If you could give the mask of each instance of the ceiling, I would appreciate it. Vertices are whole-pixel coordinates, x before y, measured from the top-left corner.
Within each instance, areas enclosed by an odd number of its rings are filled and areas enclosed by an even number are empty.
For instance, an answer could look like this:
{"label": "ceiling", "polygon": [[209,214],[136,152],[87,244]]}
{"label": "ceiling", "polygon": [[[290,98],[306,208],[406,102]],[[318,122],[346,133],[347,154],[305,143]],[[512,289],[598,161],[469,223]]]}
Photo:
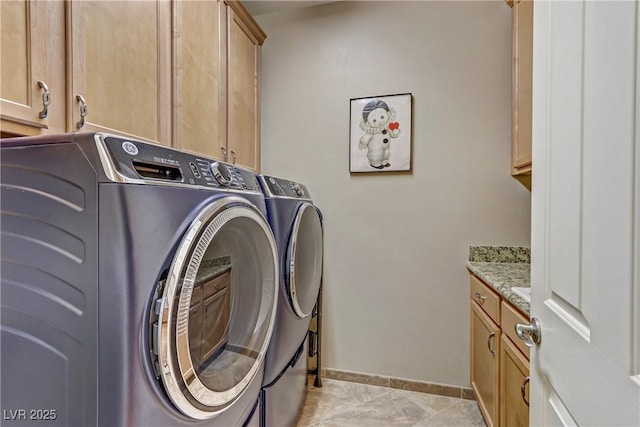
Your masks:
{"label": "ceiling", "polygon": [[334,1],[312,1],[302,0],[304,1],[294,0],[275,1],[267,0],[257,0],[253,1],[243,1],[242,3],[251,14],[251,15],[256,16],[279,11],[290,9],[315,6],[322,4],[331,3]]}

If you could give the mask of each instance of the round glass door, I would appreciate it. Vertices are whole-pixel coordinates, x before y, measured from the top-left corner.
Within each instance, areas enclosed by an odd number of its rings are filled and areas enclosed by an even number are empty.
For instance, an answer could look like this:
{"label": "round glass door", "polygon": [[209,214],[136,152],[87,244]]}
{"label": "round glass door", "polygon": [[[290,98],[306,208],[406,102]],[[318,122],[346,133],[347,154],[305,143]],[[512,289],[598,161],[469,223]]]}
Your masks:
{"label": "round glass door", "polygon": [[166,391],[177,408],[185,414],[195,419],[207,419],[224,410],[237,400],[252,380],[260,367],[272,333],[277,297],[277,253],[273,235],[264,217],[253,205],[238,197],[225,197],[209,205],[197,216],[181,241],[165,282],[157,292],[160,296],[157,323],[157,359],[159,375]]}
{"label": "round glass door", "polygon": [[303,318],[311,314],[316,302],[321,284],[323,239],[322,234],[322,226],[320,216],[315,207],[309,203],[303,203],[298,210],[293,225],[287,251],[287,262],[285,274],[286,287],[293,310],[298,317]]}

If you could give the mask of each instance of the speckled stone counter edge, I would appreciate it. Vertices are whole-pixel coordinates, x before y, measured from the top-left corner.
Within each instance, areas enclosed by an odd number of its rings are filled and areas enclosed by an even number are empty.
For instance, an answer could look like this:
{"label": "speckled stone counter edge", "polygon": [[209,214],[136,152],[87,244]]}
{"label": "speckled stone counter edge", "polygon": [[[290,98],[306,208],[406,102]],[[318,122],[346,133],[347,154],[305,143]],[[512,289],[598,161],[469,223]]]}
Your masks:
{"label": "speckled stone counter edge", "polygon": [[466,263],[467,269],[479,278],[485,283],[494,289],[506,300],[527,317],[530,317],[530,304],[510,290],[514,287],[530,287],[530,264],[526,263],[502,263],[470,262]]}
{"label": "speckled stone counter edge", "polygon": [[508,263],[530,263],[530,249],[527,247],[516,247],[494,246],[469,246],[469,261],[472,262]]}

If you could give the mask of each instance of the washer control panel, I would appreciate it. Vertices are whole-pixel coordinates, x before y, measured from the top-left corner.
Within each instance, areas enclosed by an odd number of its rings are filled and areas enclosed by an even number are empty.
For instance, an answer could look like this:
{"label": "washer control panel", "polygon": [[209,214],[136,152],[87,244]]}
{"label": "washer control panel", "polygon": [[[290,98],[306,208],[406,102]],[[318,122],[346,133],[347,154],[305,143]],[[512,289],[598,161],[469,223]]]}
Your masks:
{"label": "washer control panel", "polygon": [[169,182],[215,189],[226,188],[256,192],[261,192],[256,175],[250,170],[216,160],[145,142],[112,136],[98,135],[98,142],[104,149],[110,159],[109,165],[105,165],[105,169],[113,168],[119,177],[132,182],[147,181],[156,183]]}
{"label": "washer control panel", "polygon": [[284,179],[266,175],[262,175],[261,178],[262,183],[268,187],[270,193],[274,196],[306,199],[310,199],[310,195],[305,185]]}

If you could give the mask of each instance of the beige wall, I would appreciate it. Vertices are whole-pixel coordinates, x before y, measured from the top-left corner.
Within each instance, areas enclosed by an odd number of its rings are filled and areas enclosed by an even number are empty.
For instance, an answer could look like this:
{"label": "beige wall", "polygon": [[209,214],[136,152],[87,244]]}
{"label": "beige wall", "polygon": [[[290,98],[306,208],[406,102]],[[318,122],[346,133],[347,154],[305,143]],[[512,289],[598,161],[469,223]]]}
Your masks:
{"label": "beige wall", "polygon": [[[530,245],[530,193],[510,175],[510,9],[501,1],[485,2],[344,2],[264,15],[257,18],[268,36],[262,52],[262,171],[306,183],[325,217],[325,296],[323,362],[329,368],[463,386],[469,386],[469,319],[468,274],[464,266],[470,244]],[[349,98],[411,92],[414,98],[413,171],[407,174],[349,175]]]}

